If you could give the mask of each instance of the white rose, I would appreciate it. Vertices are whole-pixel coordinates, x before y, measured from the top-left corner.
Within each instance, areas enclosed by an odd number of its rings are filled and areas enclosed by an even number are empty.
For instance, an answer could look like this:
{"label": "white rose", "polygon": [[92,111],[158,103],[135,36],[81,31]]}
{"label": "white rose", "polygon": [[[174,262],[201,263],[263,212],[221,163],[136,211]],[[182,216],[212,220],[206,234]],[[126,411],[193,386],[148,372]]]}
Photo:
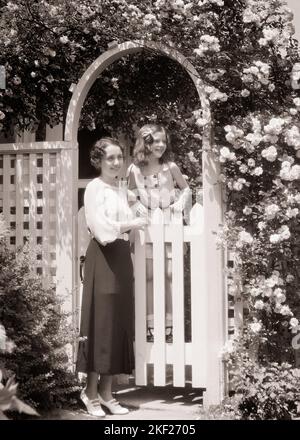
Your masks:
{"label": "white rose", "polygon": [[263,168],[261,167],[256,167],[253,172],[254,175],[259,176],[263,174]]}
{"label": "white rose", "polygon": [[291,317],[290,324],[291,328],[293,328],[298,327],[299,323],[298,319],[294,317],[292,319]]}
{"label": "white rose", "polygon": [[59,41],[63,44],[65,44],[69,42],[69,40],[67,36],[61,36],[59,39]]}
{"label": "white rose", "polygon": [[259,45],[262,46],[266,46],[268,42],[265,38],[260,38],[258,41]]}
{"label": "white rose", "polygon": [[243,184],[239,182],[234,182],[233,187],[233,189],[237,191],[241,191],[243,187]]}
{"label": "white rose", "polygon": [[300,107],[300,98],[298,97],[296,98],[295,99],[294,97],[293,102],[296,107]]}
{"label": "white rose", "polygon": [[276,160],[277,154],[277,150],[275,146],[271,145],[270,147],[264,149],[261,153],[262,157],[271,162],[273,162]]}
{"label": "white rose", "polygon": [[250,324],[250,328],[253,333],[256,333],[260,332],[260,331],[262,327],[261,323],[255,322],[257,323],[254,323]]}
{"label": "white rose", "polygon": [[286,130],[285,135],[285,142],[286,142],[288,146],[293,146],[296,150],[300,148],[300,132],[298,127],[294,125],[288,130]]}
{"label": "white rose", "polygon": [[272,93],[275,89],[275,85],[272,83],[271,82],[268,86],[268,88]]}
{"label": "white rose", "polygon": [[257,146],[259,145],[262,140],[263,137],[259,133],[255,132],[256,133],[250,133],[246,136],[246,140],[248,140],[252,145]]}
{"label": "white rose", "polygon": [[285,305],[283,306],[282,307],[280,313],[284,316],[288,316],[292,314],[291,310],[290,310],[289,306]]}
{"label": "white rose", "polygon": [[289,207],[286,212],[287,217],[292,218],[297,216],[299,212],[299,209],[297,208],[293,208]]}
{"label": "white rose", "polygon": [[51,74],[47,76],[46,79],[49,83],[52,83],[54,80],[53,76]]}
{"label": "white rose", "polygon": [[264,296],[269,297],[271,297],[273,294],[272,288],[270,287],[266,287],[268,288],[265,288],[263,292]]}
{"label": "white rose", "polygon": [[280,242],[281,241],[280,239],[280,235],[278,234],[272,234],[270,237],[270,241],[272,244],[276,244]]}
{"label": "white rose", "polygon": [[267,125],[264,128],[265,133],[278,136],[281,133],[285,122],[284,121],[282,118],[271,118],[271,119]]}
{"label": "white rose", "polygon": [[256,297],[260,295],[261,293],[260,289],[253,287],[250,291],[251,296]]}
{"label": "white rose", "polygon": [[283,240],[289,239],[291,235],[289,228],[287,225],[283,225],[278,231],[280,234]]}
{"label": "white rose", "polygon": [[276,215],[280,210],[279,206],[275,204],[272,204],[265,207],[265,214],[267,219],[270,220],[274,219]]}
{"label": "white rose", "polygon": [[248,168],[245,164],[243,164],[239,167],[239,171],[244,174],[245,173],[247,172]]}
{"label": "white rose", "polygon": [[272,288],[273,287],[277,284],[277,280],[271,277],[267,279],[266,279],[265,283],[268,288]]}
{"label": "white rose", "polygon": [[278,136],[273,134],[274,135],[268,134],[267,134],[263,136],[263,141],[267,143],[269,143],[276,144],[278,141]]}
{"label": "white rose", "polygon": [[248,97],[250,95],[250,91],[247,89],[243,89],[241,92],[241,96],[244,97]]}
{"label": "white rose", "polygon": [[276,301],[281,304],[285,302],[286,301],[286,297],[284,293],[278,293],[276,296]]}
{"label": "white rose", "polygon": [[245,231],[241,231],[239,234],[239,240],[244,243],[251,244],[253,242],[253,238],[251,234]]}
{"label": "white rose", "polygon": [[291,108],[290,107],[289,112],[292,116],[295,116],[298,112],[297,108]]}
{"label": "white rose", "polygon": [[188,154],[188,159],[189,157],[190,162],[195,163],[199,162],[198,161],[196,157],[195,157],[193,152],[191,150]]}
{"label": "white rose", "polygon": [[264,307],[264,302],[261,300],[257,300],[254,305],[254,308],[258,310],[262,310]]}
{"label": "white rose", "polygon": [[250,207],[246,206],[243,210],[243,213],[246,215],[250,215],[252,213],[252,209]]}

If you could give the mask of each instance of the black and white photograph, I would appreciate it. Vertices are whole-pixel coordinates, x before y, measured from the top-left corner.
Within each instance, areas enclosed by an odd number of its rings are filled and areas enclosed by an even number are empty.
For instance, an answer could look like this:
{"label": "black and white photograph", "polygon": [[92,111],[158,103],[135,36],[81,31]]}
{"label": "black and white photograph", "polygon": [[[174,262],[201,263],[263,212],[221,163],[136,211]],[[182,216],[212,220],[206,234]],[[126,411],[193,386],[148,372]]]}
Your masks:
{"label": "black and white photograph", "polygon": [[42,421],[50,427],[71,420],[75,429],[78,421],[101,421],[99,435],[199,435],[204,422],[217,423],[255,422],[300,420],[300,0],[0,0],[0,420],[11,426],[37,426]]}

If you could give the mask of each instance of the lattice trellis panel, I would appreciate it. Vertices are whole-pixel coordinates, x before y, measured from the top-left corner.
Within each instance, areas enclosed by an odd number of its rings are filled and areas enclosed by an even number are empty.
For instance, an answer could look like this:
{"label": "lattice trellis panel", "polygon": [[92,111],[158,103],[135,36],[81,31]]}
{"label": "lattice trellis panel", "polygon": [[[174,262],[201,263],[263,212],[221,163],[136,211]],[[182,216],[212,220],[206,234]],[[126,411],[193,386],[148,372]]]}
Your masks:
{"label": "lattice trellis panel", "polygon": [[56,283],[56,265],[57,191],[57,156],[60,152],[34,152],[26,153],[16,152],[16,154],[0,154],[0,209],[10,229],[10,235],[8,241],[9,246],[14,249],[28,242],[33,245],[36,259],[35,269],[37,274],[42,275],[44,284],[46,287],[52,282]]}

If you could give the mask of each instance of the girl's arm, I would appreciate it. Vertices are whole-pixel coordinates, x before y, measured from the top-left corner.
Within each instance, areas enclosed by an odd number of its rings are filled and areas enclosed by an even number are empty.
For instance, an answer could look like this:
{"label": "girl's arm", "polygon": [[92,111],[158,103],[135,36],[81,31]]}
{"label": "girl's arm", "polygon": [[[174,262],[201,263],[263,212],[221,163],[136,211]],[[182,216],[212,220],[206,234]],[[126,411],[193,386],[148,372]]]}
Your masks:
{"label": "girl's arm", "polygon": [[128,188],[128,202],[135,215],[136,217],[136,215],[144,217],[148,215],[147,209],[144,206],[139,200],[139,194],[138,189],[136,183],[134,172],[134,164],[131,164],[128,168],[126,173]]}
{"label": "girl's arm", "polygon": [[175,203],[171,205],[171,209],[172,208],[177,211],[183,211],[187,205],[190,199],[191,194],[190,189],[186,180],[183,176],[180,169],[179,168],[174,162],[170,162],[169,165],[170,169],[173,179],[177,184],[177,185],[181,191],[180,190],[180,195],[178,199]]}
{"label": "girl's arm", "polygon": [[173,179],[175,180],[179,188],[182,190],[189,187],[179,168],[174,162],[170,162],[170,164],[169,164]]}

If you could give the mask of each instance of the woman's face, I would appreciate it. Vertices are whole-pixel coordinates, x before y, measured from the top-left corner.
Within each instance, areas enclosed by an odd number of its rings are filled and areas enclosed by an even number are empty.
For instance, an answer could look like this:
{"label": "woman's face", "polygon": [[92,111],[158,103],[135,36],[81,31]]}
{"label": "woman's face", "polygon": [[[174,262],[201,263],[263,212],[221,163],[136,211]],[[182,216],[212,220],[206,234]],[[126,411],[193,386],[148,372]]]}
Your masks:
{"label": "woman's face", "polygon": [[157,132],[152,135],[153,139],[153,143],[149,146],[150,150],[154,157],[158,159],[162,157],[166,150],[167,146],[166,138],[166,134],[163,132]]}
{"label": "woman's face", "polygon": [[119,146],[113,145],[111,144],[106,147],[105,151],[105,155],[101,161],[101,176],[109,178],[117,178],[123,165],[123,155],[122,151]]}

